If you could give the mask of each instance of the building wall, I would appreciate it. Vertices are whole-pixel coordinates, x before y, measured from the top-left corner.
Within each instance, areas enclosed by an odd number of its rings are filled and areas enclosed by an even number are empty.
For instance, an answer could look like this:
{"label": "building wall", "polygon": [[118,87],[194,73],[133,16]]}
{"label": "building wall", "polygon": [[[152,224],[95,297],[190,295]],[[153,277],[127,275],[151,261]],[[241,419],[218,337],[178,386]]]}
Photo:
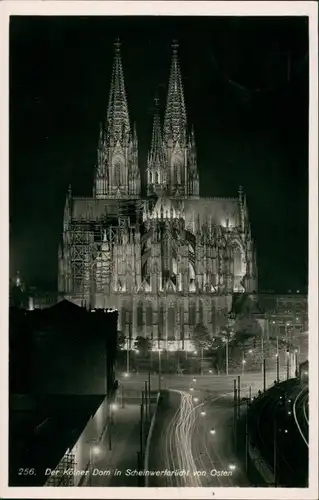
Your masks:
{"label": "building wall", "polygon": [[[69,486],[79,486],[82,481],[88,477],[77,473],[89,472],[90,460],[92,460],[92,464],[94,468],[94,453],[95,447],[98,447],[101,439],[106,428],[108,420],[108,406],[107,399],[105,398],[95,414],[91,417],[72,449],[65,450],[65,453],[60,462],[55,469],[56,470],[69,468],[66,464],[67,460],[67,457],[72,456],[72,467],[74,474],[69,476],[70,481]],[[58,482],[60,478],[52,474],[47,480],[44,486],[59,486]]]}
{"label": "building wall", "polygon": [[40,310],[19,314],[13,312],[10,321],[11,325],[10,336],[10,390],[14,393],[45,394],[96,395],[106,395],[106,390],[110,391],[115,378],[114,369],[116,353],[117,331],[117,311],[111,314],[105,313],[90,313],[71,304],[71,311],[70,306],[66,305],[67,312],[62,310],[64,306],[60,302],[55,308]]}
{"label": "building wall", "polygon": [[[118,311],[118,329],[128,339],[134,339],[138,336],[147,337],[153,340],[154,346],[177,349],[191,349],[194,329],[197,324],[202,323],[212,335],[218,335],[227,322],[228,314],[231,309],[232,298],[231,294],[218,296],[211,294],[193,295],[185,296],[181,294],[165,294],[137,293],[133,295],[118,293],[106,296],[98,296],[94,307],[101,307],[102,302],[105,307],[115,307]],[[73,296],[71,300],[80,302],[82,298]]]}

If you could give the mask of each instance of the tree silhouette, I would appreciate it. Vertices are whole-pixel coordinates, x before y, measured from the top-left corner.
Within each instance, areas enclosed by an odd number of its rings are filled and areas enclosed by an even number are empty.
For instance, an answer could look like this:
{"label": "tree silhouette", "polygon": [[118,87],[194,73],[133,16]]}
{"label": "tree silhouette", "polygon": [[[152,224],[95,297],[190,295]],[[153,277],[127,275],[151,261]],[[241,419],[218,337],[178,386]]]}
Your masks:
{"label": "tree silhouette", "polygon": [[147,357],[152,347],[151,340],[147,337],[137,336],[134,343],[134,349],[139,351],[143,357],[144,356]]}
{"label": "tree silhouette", "polygon": [[126,340],[126,338],[124,334],[120,331],[117,332],[118,335],[117,340],[117,344],[118,350],[123,350],[125,346]]}
{"label": "tree silhouette", "polygon": [[209,334],[207,327],[201,323],[198,323],[195,327],[194,332],[194,336],[193,341],[196,349],[199,350],[203,349],[204,350],[208,350],[212,348],[213,346],[214,341],[213,337]]}

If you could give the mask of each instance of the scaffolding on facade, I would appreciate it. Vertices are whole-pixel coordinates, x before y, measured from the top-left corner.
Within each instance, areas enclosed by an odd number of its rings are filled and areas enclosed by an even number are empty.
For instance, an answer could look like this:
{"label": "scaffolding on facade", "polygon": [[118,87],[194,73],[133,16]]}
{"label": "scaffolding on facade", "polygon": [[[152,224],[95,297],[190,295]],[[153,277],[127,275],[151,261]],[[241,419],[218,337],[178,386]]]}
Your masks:
{"label": "scaffolding on facade", "polygon": [[67,451],[57,466],[54,470],[54,473],[51,474],[45,484],[45,486],[58,487],[70,486],[71,487],[75,485],[74,482],[76,466],[75,457],[74,453]]}

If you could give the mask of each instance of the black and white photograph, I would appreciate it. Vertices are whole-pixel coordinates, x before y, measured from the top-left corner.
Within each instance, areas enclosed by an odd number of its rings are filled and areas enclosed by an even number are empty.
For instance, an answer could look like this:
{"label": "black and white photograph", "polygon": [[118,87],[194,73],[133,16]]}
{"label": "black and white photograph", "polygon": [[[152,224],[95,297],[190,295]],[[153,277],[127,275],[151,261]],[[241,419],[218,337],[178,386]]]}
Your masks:
{"label": "black and white photograph", "polygon": [[312,51],[313,14],[317,20],[317,2],[286,2],[287,13],[276,14],[276,2],[261,2],[263,15],[257,15],[258,2],[231,2],[234,11],[198,13],[183,14],[183,2],[162,2],[176,9],[150,14],[144,1],[133,15],[116,1],[112,13],[104,2],[80,2],[50,2],[50,7],[14,8],[12,12],[2,19],[8,23],[8,186],[2,188],[8,191],[8,270],[2,275],[7,297],[2,315],[9,317],[3,363],[9,367],[4,402],[8,407],[6,481],[4,497],[43,498],[62,487],[60,498],[77,488],[76,497],[120,498],[126,498],[175,495],[173,490],[197,488],[196,498],[238,498],[248,491],[246,498],[260,498],[263,490],[274,499],[279,491],[288,491],[283,498],[317,498],[318,482],[311,456],[317,449],[317,385],[310,380],[318,371],[317,257],[311,257],[319,236],[309,199],[318,203],[317,138],[310,140],[317,126],[317,101],[312,98],[317,49]]}

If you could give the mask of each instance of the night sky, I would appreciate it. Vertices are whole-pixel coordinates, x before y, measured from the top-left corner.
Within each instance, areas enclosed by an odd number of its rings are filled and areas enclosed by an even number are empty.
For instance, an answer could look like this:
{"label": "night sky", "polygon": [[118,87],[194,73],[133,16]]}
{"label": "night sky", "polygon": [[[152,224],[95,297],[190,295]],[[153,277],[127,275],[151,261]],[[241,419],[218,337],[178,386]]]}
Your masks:
{"label": "night sky", "polygon": [[308,287],[308,23],[306,18],[256,18],[190,17],[186,18],[138,17],[11,17],[10,26],[10,273],[18,268],[27,284],[54,288],[56,284],[58,242],[61,235],[64,200],[68,184],[72,183],[74,195],[91,196],[100,122],[106,116],[113,56],[113,41],[118,34],[122,42],[122,56],[131,120],[136,121],[139,144],[139,161],[143,172],[150,140],[155,91],[159,94],[164,110],[171,55],[170,43],[175,37],[180,43],[180,59],[189,123],[194,123],[200,179],[200,195],[236,197],[240,183],[246,192],[253,234],[256,243],[259,272],[259,288],[283,292]]}

